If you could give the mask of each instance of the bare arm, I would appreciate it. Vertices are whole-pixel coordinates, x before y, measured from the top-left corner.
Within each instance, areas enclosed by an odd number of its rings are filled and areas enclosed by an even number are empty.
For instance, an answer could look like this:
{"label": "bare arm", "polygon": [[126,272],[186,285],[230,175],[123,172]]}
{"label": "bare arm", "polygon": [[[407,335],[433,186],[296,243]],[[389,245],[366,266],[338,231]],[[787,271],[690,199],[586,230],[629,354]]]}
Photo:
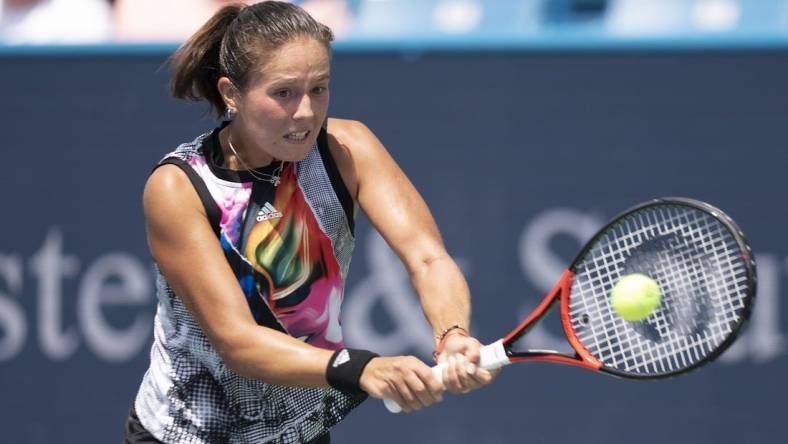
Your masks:
{"label": "bare arm", "polygon": [[[345,165],[340,164],[340,171],[350,169],[350,190],[372,223],[403,262],[418,294],[424,313],[436,337],[454,324],[468,330],[470,319],[470,296],[467,284],[458,266],[448,254],[433,218],[423,199],[374,134],[360,122],[333,119],[328,122],[335,144],[335,157],[344,158]],[[466,368],[463,361],[450,367],[444,378],[448,388],[453,391],[466,391],[493,380],[489,372]],[[453,334],[447,339],[445,356],[461,354],[461,359],[477,363],[479,344],[475,339]]]}
{"label": "bare arm", "polygon": [[470,301],[468,288],[461,272],[446,250],[437,227],[425,202],[374,134],[361,123],[347,120],[330,119],[329,128],[335,148],[333,152],[349,190],[372,223],[403,262],[418,294],[426,317],[436,335],[452,325],[458,324],[467,329],[470,315]]}

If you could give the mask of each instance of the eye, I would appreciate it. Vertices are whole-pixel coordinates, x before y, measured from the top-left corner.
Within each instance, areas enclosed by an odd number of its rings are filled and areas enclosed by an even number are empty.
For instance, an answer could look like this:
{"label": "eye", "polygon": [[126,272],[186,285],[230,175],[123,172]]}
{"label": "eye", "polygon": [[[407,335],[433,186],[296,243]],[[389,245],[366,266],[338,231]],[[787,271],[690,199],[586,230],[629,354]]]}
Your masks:
{"label": "eye", "polygon": [[316,95],[320,95],[324,94],[327,90],[327,88],[323,86],[318,86],[314,88],[313,87],[312,93]]}
{"label": "eye", "polygon": [[282,90],[277,90],[275,93],[276,96],[280,98],[286,98],[290,97],[291,93],[292,92],[288,89],[280,89]]}

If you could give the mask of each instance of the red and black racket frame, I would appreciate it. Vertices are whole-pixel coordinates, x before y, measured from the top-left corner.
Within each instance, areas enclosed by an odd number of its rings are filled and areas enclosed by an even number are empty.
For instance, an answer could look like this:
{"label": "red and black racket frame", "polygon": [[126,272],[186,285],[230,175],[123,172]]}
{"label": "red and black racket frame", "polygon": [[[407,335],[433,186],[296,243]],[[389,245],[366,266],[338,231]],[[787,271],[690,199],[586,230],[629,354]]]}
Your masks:
{"label": "red and black racket frame", "polygon": [[[502,339],[504,349],[510,362],[527,361],[542,361],[568,364],[610,374],[619,377],[637,379],[657,379],[671,377],[694,370],[715,359],[727,349],[741,333],[752,312],[757,286],[757,277],[754,257],[742,231],[730,217],[717,208],[698,200],[680,197],[665,197],[642,203],[623,212],[614,218],[599,230],[587,243],[577,256],[570,267],[564,271],[557,284],[524,321]],[[737,325],[733,326],[733,331],[717,348],[704,358],[693,364],[677,371],[649,374],[631,373],[608,367],[586,349],[578,338],[569,316],[569,303],[572,284],[577,268],[591,248],[620,220],[650,207],[666,205],[686,206],[706,212],[717,219],[728,228],[738,244],[747,271],[749,284],[742,314]],[[514,351],[510,346],[537,325],[557,302],[559,306],[561,323],[567,339],[575,352],[574,356],[546,351]]]}

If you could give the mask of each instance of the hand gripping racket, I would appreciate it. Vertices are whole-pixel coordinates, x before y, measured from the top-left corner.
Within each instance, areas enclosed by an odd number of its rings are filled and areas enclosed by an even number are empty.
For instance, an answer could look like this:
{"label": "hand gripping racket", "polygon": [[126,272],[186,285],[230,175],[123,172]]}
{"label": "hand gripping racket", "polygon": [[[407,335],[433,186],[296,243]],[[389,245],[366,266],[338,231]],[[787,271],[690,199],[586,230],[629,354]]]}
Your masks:
{"label": "hand gripping racket", "polygon": [[[546,361],[573,365],[619,377],[639,379],[665,378],[688,372],[714,360],[734,341],[751,313],[756,289],[756,269],[752,252],[738,226],[720,210],[700,201],[684,198],[662,198],[643,203],[622,213],[602,228],[583,248],[552,290],[523,322],[502,339],[481,348],[479,367],[493,369],[519,361]],[[662,294],[661,302],[647,317],[638,321],[625,321],[610,305],[610,294],[613,286],[623,277],[633,273],[644,274],[657,282]],[[549,350],[525,349],[519,341],[558,302],[561,322],[567,340],[574,352],[572,356]],[[385,400],[386,408],[395,413],[402,409],[393,400]],[[444,365],[433,366],[433,372],[440,380]]]}

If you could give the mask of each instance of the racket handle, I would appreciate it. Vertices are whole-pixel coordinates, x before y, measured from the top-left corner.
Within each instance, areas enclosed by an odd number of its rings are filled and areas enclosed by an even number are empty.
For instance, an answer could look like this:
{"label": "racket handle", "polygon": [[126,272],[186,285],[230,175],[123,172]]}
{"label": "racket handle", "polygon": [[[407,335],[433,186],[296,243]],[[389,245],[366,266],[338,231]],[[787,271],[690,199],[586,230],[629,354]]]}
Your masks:
{"label": "racket handle", "polygon": [[[487,370],[491,370],[499,368],[510,363],[509,359],[503,346],[503,341],[499,340],[491,344],[484,346],[480,349],[480,358],[479,367]],[[431,369],[434,377],[443,384],[442,378],[443,370],[449,365],[445,362],[434,366]],[[399,413],[402,409],[396,401],[389,399],[384,399],[384,404],[388,411],[392,413]]]}

